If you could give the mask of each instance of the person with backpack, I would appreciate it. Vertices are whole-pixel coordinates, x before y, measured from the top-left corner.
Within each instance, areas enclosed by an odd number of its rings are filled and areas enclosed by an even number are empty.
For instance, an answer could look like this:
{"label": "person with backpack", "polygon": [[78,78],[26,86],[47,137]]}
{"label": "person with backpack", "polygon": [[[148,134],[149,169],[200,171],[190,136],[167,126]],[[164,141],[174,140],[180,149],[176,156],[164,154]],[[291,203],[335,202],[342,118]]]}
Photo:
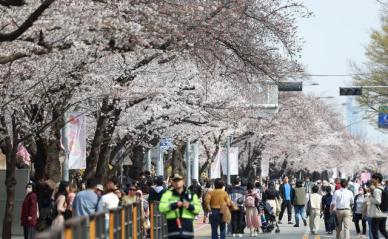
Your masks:
{"label": "person with backpack", "polygon": [[237,177],[233,182],[233,186],[231,187],[230,196],[231,200],[234,204],[238,206],[238,210],[234,211],[231,212],[231,232],[233,237],[242,235],[244,232],[245,223],[244,216],[244,208],[243,210],[244,200],[245,190],[241,185],[241,180]]}
{"label": "person with backpack", "polygon": [[255,230],[257,230],[261,225],[258,211],[257,206],[259,203],[260,199],[261,199],[259,194],[254,190],[254,186],[252,183],[248,183],[247,186],[247,192],[245,196],[245,203],[244,203],[246,210],[246,226],[249,228],[250,232],[250,236],[257,236]]}
{"label": "person with backpack", "polygon": [[[365,196],[364,196],[366,193],[364,189],[365,188],[359,187],[358,190],[358,194],[356,195],[354,199],[353,212],[353,222],[355,223],[356,231],[359,236],[364,235],[366,235],[366,221],[362,216],[362,212],[365,200]],[[362,235],[361,232],[359,222],[361,219],[362,223]]]}
{"label": "person with backpack", "polygon": [[374,239],[379,239],[379,231],[386,238],[388,238],[388,234],[386,230],[386,226],[388,207],[388,191],[385,191],[382,185],[383,176],[379,172],[372,175],[371,179],[373,187],[371,187],[372,191],[370,201],[370,215],[372,219],[371,222],[371,232]]}

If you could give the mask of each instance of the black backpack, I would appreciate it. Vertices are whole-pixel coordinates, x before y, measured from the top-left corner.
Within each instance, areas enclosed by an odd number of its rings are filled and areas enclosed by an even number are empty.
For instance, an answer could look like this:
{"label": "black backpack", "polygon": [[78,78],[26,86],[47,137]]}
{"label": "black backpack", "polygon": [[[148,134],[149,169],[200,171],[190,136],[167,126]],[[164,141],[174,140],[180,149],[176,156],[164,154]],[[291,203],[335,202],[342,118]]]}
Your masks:
{"label": "black backpack", "polygon": [[378,205],[378,208],[383,212],[388,212],[388,189],[384,189],[384,190],[380,188],[377,188],[382,191],[382,200],[380,205]]}

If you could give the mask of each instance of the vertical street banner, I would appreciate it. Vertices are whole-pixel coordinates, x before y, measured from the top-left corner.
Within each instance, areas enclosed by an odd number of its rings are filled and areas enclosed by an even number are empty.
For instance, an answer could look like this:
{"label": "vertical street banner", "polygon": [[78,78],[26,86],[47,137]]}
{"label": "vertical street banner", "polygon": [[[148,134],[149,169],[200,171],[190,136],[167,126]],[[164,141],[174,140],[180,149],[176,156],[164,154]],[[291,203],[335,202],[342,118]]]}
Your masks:
{"label": "vertical street banner", "polygon": [[261,177],[268,177],[269,175],[269,158],[266,154],[266,156],[262,157],[261,164]]}
{"label": "vertical street banner", "polygon": [[86,141],[85,122],[85,118],[83,112],[70,112],[65,114],[65,125],[63,135],[63,147],[68,156],[69,165],[69,169],[86,169]]}
{"label": "vertical street banner", "polygon": [[[230,171],[230,175],[238,175],[238,171],[239,167],[238,162],[238,147],[230,147],[229,152],[229,158],[230,166],[229,164]],[[220,156],[222,159],[221,166],[222,164],[222,171],[224,175],[227,175],[227,148],[221,148],[223,149],[219,151]]]}
{"label": "vertical street banner", "polygon": [[211,165],[210,178],[212,179],[221,178],[221,166],[222,156],[219,152],[223,150],[219,150],[219,151],[214,161]]}

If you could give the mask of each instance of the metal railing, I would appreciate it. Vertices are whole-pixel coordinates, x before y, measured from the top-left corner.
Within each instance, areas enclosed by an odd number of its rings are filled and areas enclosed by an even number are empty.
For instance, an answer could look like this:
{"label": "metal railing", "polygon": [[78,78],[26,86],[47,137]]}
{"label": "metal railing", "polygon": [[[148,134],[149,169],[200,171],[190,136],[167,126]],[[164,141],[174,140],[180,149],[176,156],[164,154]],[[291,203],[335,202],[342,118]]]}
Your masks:
{"label": "metal railing", "polygon": [[134,204],[115,208],[106,213],[99,213],[93,214],[88,217],[78,217],[67,220],[62,228],[49,230],[36,235],[34,239],[116,239],[143,239],[147,238],[154,239],[158,239],[167,238],[167,222],[164,215],[159,212],[157,203],[150,203],[149,207],[150,211],[149,216],[150,222],[150,226],[149,230],[143,227],[144,219],[144,215],[142,215],[142,203],[136,203]]}

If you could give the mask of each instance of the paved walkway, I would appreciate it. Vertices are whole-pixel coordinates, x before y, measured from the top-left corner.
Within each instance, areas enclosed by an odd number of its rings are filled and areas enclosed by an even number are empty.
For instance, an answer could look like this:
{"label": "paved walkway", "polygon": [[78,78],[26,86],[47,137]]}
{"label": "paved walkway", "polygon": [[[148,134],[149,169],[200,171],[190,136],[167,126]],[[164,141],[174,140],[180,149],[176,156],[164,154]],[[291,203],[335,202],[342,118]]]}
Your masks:
{"label": "paved walkway", "polygon": [[[266,239],[318,239],[335,238],[335,234],[331,235],[326,235],[324,227],[323,220],[321,220],[320,230],[318,231],[318,235],[311,235],[310,230],[308,226],[306,227],[302,226],[294,229],[293,225],[289,225],[286,221],[279,225],[280,229],[280,233],[276,234],[275,235],[274,231],[270,234],[265,234],[261,233],[254,238]],[[211,233],[210,224],[202,224],[202,216],[195,223],[195,238],[206,239],[211,237]],[[352,230],[351,235],[351,239],[361,238],[356,235],[355,230]],[[243,238],[253,238],[249,236],[248,230],[246,230]],[[354,228],[354,224],[352,222],[352,228]]]}

